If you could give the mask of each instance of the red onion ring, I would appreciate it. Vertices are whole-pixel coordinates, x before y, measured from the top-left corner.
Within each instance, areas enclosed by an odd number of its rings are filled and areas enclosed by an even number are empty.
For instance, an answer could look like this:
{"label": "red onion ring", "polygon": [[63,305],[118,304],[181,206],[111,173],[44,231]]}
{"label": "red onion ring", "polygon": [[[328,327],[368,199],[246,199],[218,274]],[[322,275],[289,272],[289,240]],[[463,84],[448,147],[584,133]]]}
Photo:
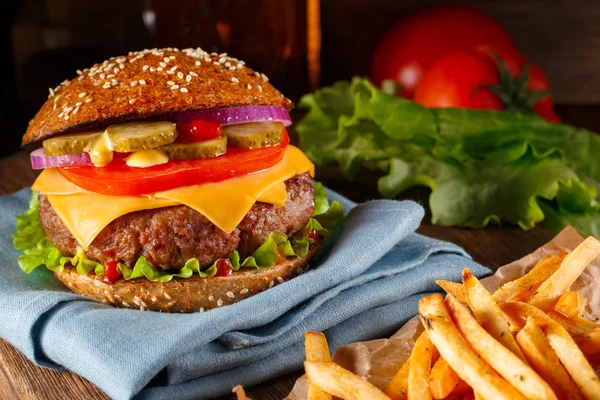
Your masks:
{"label": "red onion ring", "polygon": [[30,158],[33,169],[40,169],[69,166],[84,165],[92,165],[90,157],[88,153],[82,153],[60,156],[47,156],[43,148],[39,148],[30,153]]}
{"label": "red onion ring", "polygon": [[239,106],[237,107],[231,107],[178,113],[168,114],[164,119],[177,123],[184,123],[196,120],[202,120],[212,122],[217,122],[223,125],[228,125],[251,122],[273,121],[280,122],[287,127],[292,123],[291,118],[286,108],[275,106]]}

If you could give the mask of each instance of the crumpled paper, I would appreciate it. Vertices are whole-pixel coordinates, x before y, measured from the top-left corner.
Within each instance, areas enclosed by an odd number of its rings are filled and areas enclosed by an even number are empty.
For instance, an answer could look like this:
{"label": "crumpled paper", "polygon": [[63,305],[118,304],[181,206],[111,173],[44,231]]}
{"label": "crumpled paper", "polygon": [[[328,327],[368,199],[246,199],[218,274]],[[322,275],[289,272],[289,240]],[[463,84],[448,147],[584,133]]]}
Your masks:
{"label": "crumpled paper", "polygon": [[[416,315],[390,338],[347,344],[336,349],[332,357],[333,361],[345,368],[366,379],[379,388],[383,390],[402,365],[409,357],[416,338],[420,335],[423,329]],[[567,227],[549,242],[532,253],[520,259],[498,269],[494,275],[480,280],[489,292],[493,292],[503,283],[517,279],[525,274],[534,267],[538,260],[547,254],[554,254],[560,251],[571,252],[585,239],[571,227]],[[588,301],[585,312],[585,317],[595,321],[600,320],[600,258],[591,262],[571,288],[584,296]],[[302,376],[296,382],[286,400],[307,400],[307,382],[306,377]]]}

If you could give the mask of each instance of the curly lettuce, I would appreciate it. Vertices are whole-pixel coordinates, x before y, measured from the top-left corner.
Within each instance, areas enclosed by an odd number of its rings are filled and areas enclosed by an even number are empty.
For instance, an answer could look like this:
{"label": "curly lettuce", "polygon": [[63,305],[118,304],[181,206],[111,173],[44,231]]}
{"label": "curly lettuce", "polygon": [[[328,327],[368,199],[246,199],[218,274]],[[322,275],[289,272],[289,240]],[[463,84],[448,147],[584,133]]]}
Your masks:
{"label": "curly lettuce", "polygon": [[300,146],[316,164],[337,163],[344,176],[351,180],[362,169],[374,169],[383,172],[377,186],[383,197],[393,198],[413,186],[425,186],[432,190],[429,200],[433,224],[481,228],[490,223],[511,223],[529,229],[539,222],[555,233],[570,223],[584,235],[598,235],[600,228],[600,209],[596,200],[600,179],[600,136],[571,126],[551,123],[536,116],[517,113],[460,109],[429,109],[411,101],[381,92],[365,79],[355,78],[350,82],[340,82],[302,97],[299,106],[310,110],[297,126],[300,138]]}
{"label": "curly lettuce", "polygon": [[[308,236],[315,229],[321,237],[326,237],[343,222],[344,216],[341,204],[334,200],[330,205],[325,190],[320,183],[315,183],[315,210],[305,227],[289,238],[282,232],[272,232],[264,243],[249,256],[242,260],[236,250],[229,259],[234,270],[245,268],[267,269],[273,267],[281,254],[290,257],[302,257],[306,255],[310,245],[315,240]],[[87,258],[84,251],[80,249],[73,257],[62,254],[47,237],[39,218],[39,206],[38,193],[33,192],[28,208],[23,215],[17,216],[16,232],[13,236],[13,246],[22,252],[18,259],[18,263],[22,271],[28,274],[43,265],[53,272],[61,272],[67,264],[74,266],[79,274],[94,273],[99,276],[105,272],[103,265]],[[164,271],[152,267],[145,257],[139,257],[131,268],[121,263],[117,264],[125,280],[144,278],[156,282],[168,282],[175,278],[187,279],[195,275],[206,278],[216,275],[218,260],[208,267],[202,267],[196,258],[189,259],[178,271]]]}

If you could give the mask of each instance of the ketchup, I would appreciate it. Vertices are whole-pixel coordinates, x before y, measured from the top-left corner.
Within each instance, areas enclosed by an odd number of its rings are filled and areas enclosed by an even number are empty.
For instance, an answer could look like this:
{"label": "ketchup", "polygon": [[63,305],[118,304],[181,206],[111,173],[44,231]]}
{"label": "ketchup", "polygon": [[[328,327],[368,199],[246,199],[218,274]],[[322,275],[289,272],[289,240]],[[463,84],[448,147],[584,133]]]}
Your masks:
{"label": "ketchup", "polygon": [[312,229],[308,235],[306,236],[310,239],[317,241],[320,239],[318,232],[316,229]]}
{"label": "ketchup", "polygon": [[121,273],[117,266],[119,261],[114,260],[112,261],[106,261],[104,264],[104,274],[102,275],[102,279],[105,283],[109,284],[113,284],[118,280],[121,275]]}
{"label": "ketchup", "polygon": [[219,259],[216,264],[217,270],[216,274],[213,276],[229,276],[233,273],[233,269],[231,264],[229,260],[227,259]]}

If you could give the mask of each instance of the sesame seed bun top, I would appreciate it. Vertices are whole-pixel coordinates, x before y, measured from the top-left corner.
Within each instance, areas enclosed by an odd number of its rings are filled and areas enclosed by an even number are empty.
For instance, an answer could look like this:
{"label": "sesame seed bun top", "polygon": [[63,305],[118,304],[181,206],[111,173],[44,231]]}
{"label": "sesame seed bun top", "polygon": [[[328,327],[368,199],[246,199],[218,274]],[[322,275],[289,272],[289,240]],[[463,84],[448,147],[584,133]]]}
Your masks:
{"label": "sesame seed bun top", "polygon": [[142,119],[163,114],[245,105],[272,105],[292,109],[293,103],[271,85],[266,76],[246,67],[244,62],[223,54],[208,53],[199,48],[181,50],[169,48],[138,51],[125,56],[111,58],[82,71],[77,71],[78,76],[72,80],[66,80],[50,92],[48,99],[30,123],[21,145],[29,145],[61,134],[105,126],[113,122]]}

